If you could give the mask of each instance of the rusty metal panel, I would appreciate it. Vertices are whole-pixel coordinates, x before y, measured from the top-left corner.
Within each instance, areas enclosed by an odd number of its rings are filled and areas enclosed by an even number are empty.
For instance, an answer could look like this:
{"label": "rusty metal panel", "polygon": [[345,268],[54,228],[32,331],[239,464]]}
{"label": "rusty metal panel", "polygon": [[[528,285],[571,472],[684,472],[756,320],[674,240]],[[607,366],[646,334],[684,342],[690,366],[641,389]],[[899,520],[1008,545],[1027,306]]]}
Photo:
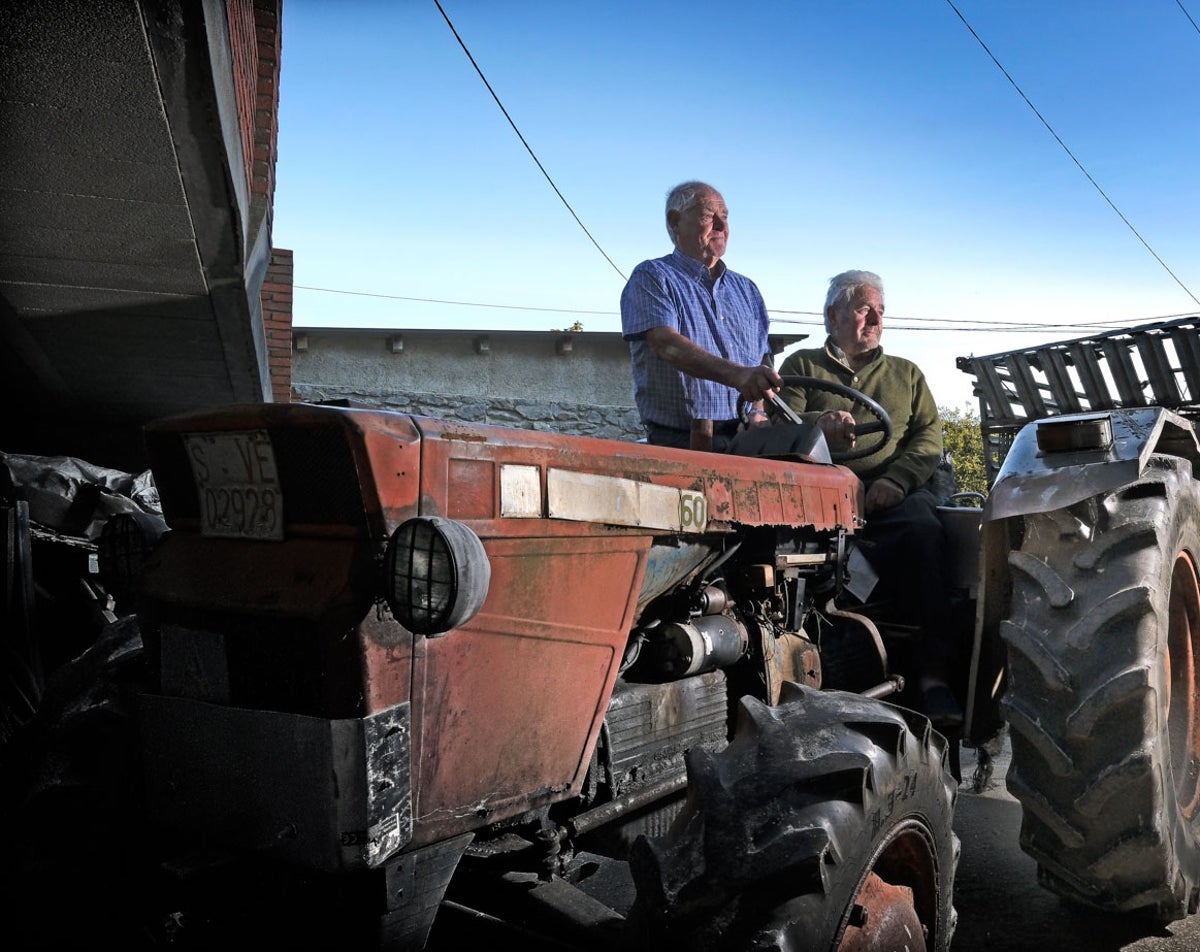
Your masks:
{"label": "rusty metal panel", "polygon": [[447,517],[454,519],[487,519],[496,517],[495,464],[488,460],[471,460],[451,459],[448,466],[448,476],[454,488],[447,501]]}
{"label": "rusty metal panel", "polygon": [[582,785],[623,654],[648,553],[649,535],[602,538],[524,538],[488,541],[487,549],[492,568],[491,589],[481,613],[467,625],[439,639],[419,639],[414,667],[413,765],[416,796],[414,840],[423,842],[471,829],[574,795]]}
{"label": "rusty metal panel", "polygon": [[[730,530],[731,524],[809,526],[822,530],[850,526],[856,517],[857,479],[845,468],[820,464],[720,454],[698,454],[688,450],[421,418],[418,423],[423,434],[420,504],[422,515],[444,515],[451,507],[446,479],[452,459],[492,460],[502,474],[495,491],[501,494],[495,509],[501,518],[470,520],[471,528],[482,537],[610,535],[615,531],[696,532]],[[533,466],[547,475],[546,519],[532,518],[532,510],[505,516],[507,476],[510,466]],[[838,501],[828,505],[824,492],[811,493],[819,487]],[[382,473],[377,479],[386,498]],[[795,486],[809,487],[797,493]]]}
{"label": "rusty metal panel", "polygon": [[785,505],[785,498],[784,486],[778,483],[764,482],[759,484],[759,490],[757,495],[758,515],[760,521],[767,524],[786,524],[785,514],[794,515],[796,511]]}
{"label": "rusty metal panel", "polygon": [[169,533],[146,560],[142,586],[146,597],[158,602],[178,606],[180,619],[215,603],[225,612],[254,617],[317,618],[337,611],[357,620],[365,613],[377,594],[378,572],[370,552],[353,540],[298,538],[279,543],[240,540],[208,539],[191,534]]}
{"label": "rusty metal panel", "polygon": [[389,529],[417,513],[419,482],[412,475],[419,471],[422,441],[420,432],[413,418],[400,414],[380,414],[367,411],[351,411],[359,433],[365,458],[360,471],[376,474],[374,479],[360,479],[361,491],[370,511],[382,511],[389,522]]}

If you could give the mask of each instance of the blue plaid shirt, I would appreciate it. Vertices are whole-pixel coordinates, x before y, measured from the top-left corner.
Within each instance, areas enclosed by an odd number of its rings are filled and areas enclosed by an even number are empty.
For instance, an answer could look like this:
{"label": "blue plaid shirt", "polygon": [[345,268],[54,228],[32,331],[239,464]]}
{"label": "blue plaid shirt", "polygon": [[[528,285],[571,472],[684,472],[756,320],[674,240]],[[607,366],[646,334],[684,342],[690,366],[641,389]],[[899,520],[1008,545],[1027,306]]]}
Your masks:
{"label": "blue plaid shirt", "polygon": [[622,332],[630,347],[636,401],[641,420],[679,429],[690,429],[692,419],[732,420],[738,416],[738,391],[721,383],[688,376],[656,356],[644,338],[647,331],[660,326],[670,327],[705,350],[739,364],[756,366],[769,352],[769,317],[761,294],[752,280],[725,268],[714,282],[704,264],[675,250],[671,255],[643,262],[635,268],[621,295]]}

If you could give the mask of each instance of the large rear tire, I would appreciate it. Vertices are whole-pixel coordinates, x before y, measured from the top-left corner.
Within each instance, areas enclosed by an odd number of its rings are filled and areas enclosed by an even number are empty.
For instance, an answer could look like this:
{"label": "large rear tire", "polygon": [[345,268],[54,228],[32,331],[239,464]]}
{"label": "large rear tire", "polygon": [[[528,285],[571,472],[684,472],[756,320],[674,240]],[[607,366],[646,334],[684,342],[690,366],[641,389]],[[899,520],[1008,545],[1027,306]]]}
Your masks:
{"label": "large rear tire", "polygon": [[1008,648],[1009,682],[1002,705],[1011,728],[1013,758],[1007,786],[1023,807],[1020,845],[1038,863],[1042,884],[1071,901],[1115,912],[1139,912],[1167,922],[1196,911],[1200,888],[1197,805],[1200,798],[1200,727],[1197,704],[1197,668],[1200,645],[1200,590],[1196,578],[1200,553],[1200,490],[1187,460],[1154,455],[1140,480],[1113,493],[1100,495],[1063,510],[1024,517],[1024,537],[1009,559],[1013,583],[1010,617],[1000,627]]}
{"label": "large rear tire", "polygon": [[951,894],[960,845],[951,825],[957,786],[948,769],[948,744],[922,716],[858,696],[786,683],[779,704],[772,708],[752,699],[743,699],[735,735],[726,750],[714,755],[696,748],[688,754],[689,792],[686,806],[666,837],[636,843],[631,863],[639,894],[630,918],[645,948],[822,952],[867,948],[870,941],[899,940],[880,947],[947,952],[956,923]]}

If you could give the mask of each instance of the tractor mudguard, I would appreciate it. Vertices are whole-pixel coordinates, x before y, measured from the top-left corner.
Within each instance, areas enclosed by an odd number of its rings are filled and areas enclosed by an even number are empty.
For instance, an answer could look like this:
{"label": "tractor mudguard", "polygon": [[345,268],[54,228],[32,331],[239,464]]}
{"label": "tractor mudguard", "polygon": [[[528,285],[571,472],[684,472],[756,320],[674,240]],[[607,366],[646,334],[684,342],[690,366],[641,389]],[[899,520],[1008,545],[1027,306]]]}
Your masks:
{"label": "tractor mudguard", "polygon": [[[1140,476],[1151,454],[1157,452],[1184,457],[1195,463],[1200,462],[1200,446],[1192,423],[1170,410],[1157,406],[1061,416],[1032,422],[1023,427],[1016,435],[983,508],[982,521],[986,523],[1010,517],[1064,509],[1087,498],[1131,484]],[[1106,419],[1111,429],[1111,440],[1097,448],[1052,449],[1042,430],[1048,427],[1098,429]],[[1070,439],[1060,441],[1069,445]]]}

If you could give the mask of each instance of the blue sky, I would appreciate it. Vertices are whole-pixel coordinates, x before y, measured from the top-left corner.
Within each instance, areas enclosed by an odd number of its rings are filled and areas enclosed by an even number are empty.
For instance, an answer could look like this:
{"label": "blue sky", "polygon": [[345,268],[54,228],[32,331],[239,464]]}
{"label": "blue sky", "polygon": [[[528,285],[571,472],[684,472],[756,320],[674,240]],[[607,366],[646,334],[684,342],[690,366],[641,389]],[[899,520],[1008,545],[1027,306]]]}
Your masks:
{"label": "blue sky", "polygon": [[[956,356],[987,354],[1200,311],[1200,28],[1200,0],[746,0],[740,3],[546,0],[440,0],[285,0],[274,245],[295,251],[295,325],[378,328],[559,329],[580,321],[585,331],[616,331],[622,278],[641,260],[670,252],[662,211],[666,190],[681,181],[702,178],[722,191],[732,214],[726,263],[760,285],[777,332],[823,337],[818,318],[829,276],[848,268],[868,268],[883,276],[886,291],[885,350],[918,360],[941,407],[975,407],[970,378],[955,368]],[[443,10],[519,132],[518,136],[442,15]]]}

